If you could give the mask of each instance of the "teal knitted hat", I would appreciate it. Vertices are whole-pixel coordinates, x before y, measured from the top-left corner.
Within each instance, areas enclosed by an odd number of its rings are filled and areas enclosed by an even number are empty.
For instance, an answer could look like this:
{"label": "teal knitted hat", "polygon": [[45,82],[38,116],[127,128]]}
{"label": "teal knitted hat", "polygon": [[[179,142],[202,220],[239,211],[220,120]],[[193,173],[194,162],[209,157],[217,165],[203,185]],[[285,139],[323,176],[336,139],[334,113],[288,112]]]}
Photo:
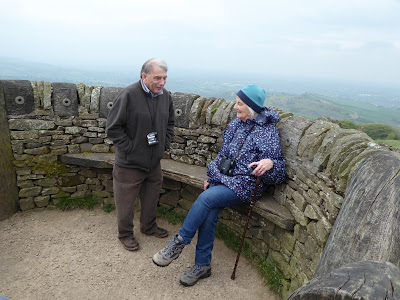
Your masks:
{"label": "teal knitted hat", "polygon": [[261,112],[264,105],[264,101],[266,96],[266,94],[265,90],[257,86],[257,85],[252,84],[246,86],[240,90],[237,94],[238,97],[246,104],[250,107],[256,112],[259,113]]}

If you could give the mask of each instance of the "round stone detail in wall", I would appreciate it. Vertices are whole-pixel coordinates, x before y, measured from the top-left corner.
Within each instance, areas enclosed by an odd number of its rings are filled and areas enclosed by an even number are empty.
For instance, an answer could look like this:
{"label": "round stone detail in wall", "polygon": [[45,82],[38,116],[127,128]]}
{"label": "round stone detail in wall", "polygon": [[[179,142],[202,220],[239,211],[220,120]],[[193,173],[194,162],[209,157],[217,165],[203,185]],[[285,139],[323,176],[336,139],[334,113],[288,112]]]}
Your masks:
{"label": "round stone detail in wall", "polygon": [[62,100],[62,104],[67,107],[69,107],[71,104],[71,100],[67,98],[65,98]]}
{"label": "round stone detail in wall", "polygon": [[25,101],[24,97],[20,96],[17,96],[15,99],[16,104],[17,104],[21,105],[25,103]]}

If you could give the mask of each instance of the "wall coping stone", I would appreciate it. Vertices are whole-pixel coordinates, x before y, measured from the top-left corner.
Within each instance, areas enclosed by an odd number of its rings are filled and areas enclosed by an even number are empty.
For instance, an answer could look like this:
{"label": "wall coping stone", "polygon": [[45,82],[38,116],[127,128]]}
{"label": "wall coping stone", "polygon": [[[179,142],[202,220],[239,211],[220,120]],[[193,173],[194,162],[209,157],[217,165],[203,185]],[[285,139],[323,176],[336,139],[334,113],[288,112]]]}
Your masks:
{"label": "wall coping stone", "polygon": [[[206,167],[187,164],[170,159],[162,159],[161,164],[164,177],[177,181],[191,185],[200,189],[203,189],[203,183],[207,178],[206,171]],[[277,202],[271,195],[265,194],[256,203],[253,209],[255,213],[256,213],[282,228],[288,230],[293,230],[295,222],[294,218],[288,210]],[[114,165],[115,153],[78,153],[76,154],[64,154],[60,156],[61,162],[71,165],[76,165],[91,168],[99,168],[112,169]]]}

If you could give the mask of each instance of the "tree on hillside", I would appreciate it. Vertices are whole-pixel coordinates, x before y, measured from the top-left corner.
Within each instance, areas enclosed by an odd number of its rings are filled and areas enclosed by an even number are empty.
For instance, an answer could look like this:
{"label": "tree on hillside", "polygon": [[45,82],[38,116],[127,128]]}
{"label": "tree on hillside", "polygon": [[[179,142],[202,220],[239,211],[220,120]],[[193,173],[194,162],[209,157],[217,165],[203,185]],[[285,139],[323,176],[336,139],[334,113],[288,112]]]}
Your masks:
{"label": "tree on hillside", "polygon": [[367,134],[373,139],[397,140],[400,140],[400,130],[397,129],[391,126],[383,124],[362,124],[364,125],[359,125],[359,129],[363,131]]}
{"label": "tree on hillside", "polygon": [[358,129],[358,125],[353,121],[347,120],[343,120],[339,121],[342,128],[347,129]]}
{"label": "tree on hillside", "polygon": [[346,120],[339,121],[342,128],[351,129],[355,129],[360,130],[364,132],[373,139],[392,140],[400,140],[400,130],[397,129],[389,125],[381,124],[376,124],[372,123],[368,124],[358,124],[352,121]]}

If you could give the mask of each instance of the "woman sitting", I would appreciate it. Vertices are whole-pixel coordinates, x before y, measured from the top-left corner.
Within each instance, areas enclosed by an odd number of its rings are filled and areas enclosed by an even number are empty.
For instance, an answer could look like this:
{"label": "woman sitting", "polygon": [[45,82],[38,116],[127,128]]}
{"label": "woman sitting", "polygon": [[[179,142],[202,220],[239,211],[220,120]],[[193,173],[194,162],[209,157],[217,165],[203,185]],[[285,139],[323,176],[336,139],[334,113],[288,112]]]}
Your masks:
{"label": "woman sitting", "polygon": [[207,167],[208,180],[204,181],[204,189],[192,206],[182,226],[179,231],[166,247],[153,256],[153,261],[156,265],[164,267],[168,265],[174,260],[178,258],[185,245],[189,244],[198,229],[198,239],[196,247],[195,264],[190,270],[181,276],[180,283],[186,286],[192,286],[200,279],[211,276],[211,258],[219,212],[225,207],[237,205],[250,202],[255,185],[257,176],[261,176],[261,181],[257,192],[256,199],[260,198],[268,185],[278,184],[284,181],[286,176],[285,161],[281,153],[279,133],[274,123],[280,122],[280,118],[277,112],[269,108],[263,107],[266,94],[264,90],[255,85],[248,85],[237,93],[235,108],[238,117],[230,122],[224,132],[222,146],[216,158]]}

